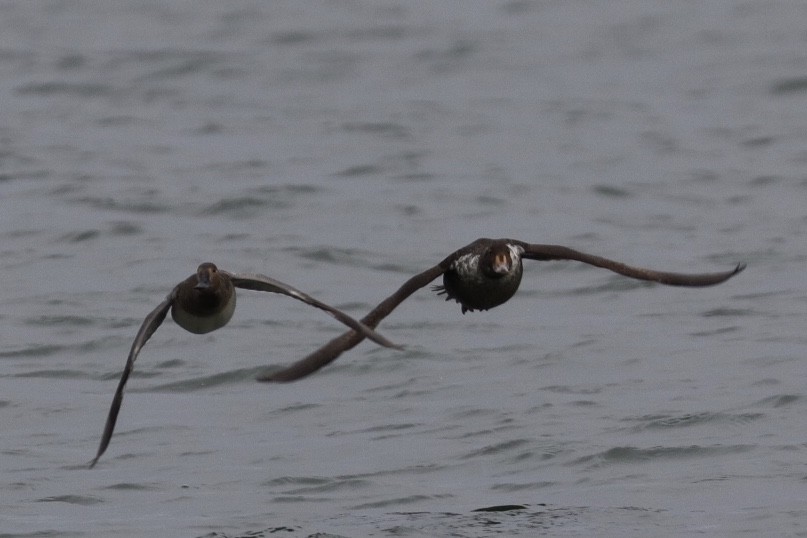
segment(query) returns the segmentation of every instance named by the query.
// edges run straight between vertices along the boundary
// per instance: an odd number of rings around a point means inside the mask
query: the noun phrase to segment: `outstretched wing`
[[[225,272],[230,278],[234,286],[239,288],[283,294],[299,300],[326,312],[342,323],[382,346],[398,349],[403,348],[391,342],[368,326],[356,320],[347,314],[308,295],[284,283],[260,274],[233,274]]]
[[[513,240],[507,240],[511,243],[521,247],[524,251],[523,258],[538,260],[575,260],[612,271],[619,274],[635,279],[658,282],[666,285],[692,287],[702,287],[715,285],[723,282],[745,269],[745,264],[740,263],[731,271],[708,273],[680,273],[666,272],[631,266],[606,258],[577,251],[570,248],[558,245],[530,244]]]
[[[159,305],[147,315],[141,325],[130,350],[127,361],[117,388],[114,395],[105,426],[101,441],[96,455],[89,464],[90,469],[94,466],[107,448],[112,437],[123,398],[124,388],[133,369],[134,363],[141,349],[162,323],[176,298],[179,285],[177,285]]]
[[[259,381],[278,382],[288,382],[307,376],[338,358],[342,353],[356,346],[364,339],[365,335],[359,334],[354,330],[345,333],[329,342],[315,352],[286,368],[258,378]],[[444,273],[448,266],[447,262],[451,256],[443,262],[409,279],[393,294],[379,304],[361,320],[365,326],[374,328],[402,302],[416,291],[425,286]]]

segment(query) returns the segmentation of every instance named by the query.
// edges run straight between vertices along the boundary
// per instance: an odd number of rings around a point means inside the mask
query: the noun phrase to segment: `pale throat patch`
[[[523,248],[517,245],[509,244],[508,242],[507,246],[511,254],[511,259],[515,265],[521,257],[524,252]]]
[[[477,254],[466,254],[459,257],[453,264],[453,268],[463,279],[470,280],[480,280],[479,278],[480,272],[478,271],[478,267],[481,256]]]

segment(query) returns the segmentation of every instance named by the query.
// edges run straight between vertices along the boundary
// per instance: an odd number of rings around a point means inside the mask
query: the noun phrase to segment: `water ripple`
[[[427,501],[433,501],[443,499],[451,498],[454,496],[450,494],[442,494],[438,495],[412,495],[401,497],[394,497],[386,499],[365,503],[354,505],[351,509],[358,510],[375,509],[391,507],[400,507],[409,504],[415,504]]]
[[[63,379],[85,379],[87,376],[87,372],[80,370],[70,370],[66,369],[50,370],[38,370],[13,375],[18,378],[40,378]]]
[[[20,349],[5,351],[0,351],[0,358],[21,358],[34,357],[38,358],[47,357],[62,352],[67,348],[66,346],[47,344],[34,344]]]
[[[354,132],[376,136],[389,137],[395,139],[405,139],[411,136],[409,129],[403,125],[395,123],[377,122],[349,122],[342,125],[342,129],[347,132]]]
[[[614,447],[599,453],[578,458],[571,463],[575,465],[585,464],[591,467],[599,467],[611,464],[642,463],[658,460],[689,458],[711,457],[746,452],[754,449],[754,445],[720,445],[710,446],[690,445],[692,446],[639,448],[630,446]]]
[[[152,200],[147,200],[132,198],[128,199],[121,197],[117,198],[93,196],[86,196],[76,198],[72,201],[79,204],[87,205],[94,209],[103,210],[127,212],[139,214],[146,214],[165,213],[171,210],[171,206],[165,203]]]
[[[699,413],[676,415],[661,415],[631,418],[625,420],[641,422],[639,424],[632,427],[632,431],[637,432],[644,430],[664,429],[688,427],[713,424],[714,423],[724,423],[740,425],[744,425],[754,421],[765,417],[766,415],[762,413],[742,413],[738,414],[726,413],[703,412]]]
[[[302,249],[295,247],[290,248],[302,258],[318,261],[343,265],[365,265],[366,261],[373,255],[369,251],[358,249],[348,249],[329,246],[320,246],[318,247]]]
[[[252,218],[263,213],[268,210],[275,209],[286,209],[293,205],[289,202],[275,199],[263,198],[252,196],[239,196],[241,197],[224,198],[202,209],[198,214],[200,216],[223,216],[236,219],[245,219]]]
[[[133,391],[142,392],[191,392],[203,390],[207,390],[213,387],[239,384],[246,380],[254,380],[257,376],[265,371],[265,367],[252,367],[236,369],[211,375],[197,377],[176,382],[167,383],[144,389],[132,389]]]
[[[305,485],[307,486],[291,489],[284,492],[285,496],[309,495],[313,494],[330,493],[345,490],[356,490],[363,489],[372,485],[371,481],[353,478],[335,478],[333,479],[324,479],[315,484]]]
[[[770,91],[774,95],[784,95],[796,93],[802,93],[807,92],[807,77],[793,77],[791,78],[785,78],[778,81],[773,84]]]
[[[462,459],[469,459],[494,455],[499,455],[504,454],[531,444],[533,440],[523,439],[515,439],[489,445],[482,448],[473,450],[459,457]]]
[[[777,408],[782,407],[789,406],[795,403],[799,403],[804,401],[805,397],[797,394],[784,394],[780,395],[776,395],[765,398],[755,403],[756,406],[769,407]]]
[[[71,97],[79,97],[94,98],[99,96],[112,95],[118,91],[110,85],[95,83],[77,83],[62,81],[50,81],[52,82],[32,83],[20,86],[15,89],[16,93],[20,95],[51,96],[65,95]]]
[[[63,495],[59,496],[55,496],[38,499],[38,502],[60,502],[84,506],[89,506],[103,502],[103,500],[99,498],[91,496],[73,495]]]
[[[159,491],[161,488],[159,484],[153,483],[148,484],[144,483],[121,482],[106,486],[102,489],[126,491]]]

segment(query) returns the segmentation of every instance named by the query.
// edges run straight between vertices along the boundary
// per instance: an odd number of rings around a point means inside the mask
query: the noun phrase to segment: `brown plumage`
[[[726,272],[691,274],[666,272],[630,266],[613,260],[581,252],[559,245],[531,244],[516,240],[481,238],[452,253],[438,264],[410,278],[394,293],[369,312],[361,321],[370,327],[375,327],[403,301],[415,292],[442,275],[444,285],[433,287],[440,294],[446,294],[446,300],[456,300],[461,306],[462,312],[489,309],[504,303],[514,295],[520,283],[523,270],[522,258],[542,261],[555,260],[574,260],[612,271],[630,278],[655,282],[671,286],[702,287],[716,285],[743,271],[745,264],[739,264],[732,270]],[[364,336],[353,331],[349,331],[334,339],[310,355],[286,368],[261,377],[260,381],[286,382],[305,377],[328,364],[363,340]]]
[[[400,348],[367,326],[339,310],[316,299],[288,285],[260,274],[235,274],[220,270],[212,263],[203,263],[197,268],[197,272],[175,286],[162,302],[144,319],[132,345],[125,367],[114,395],[97,453],[88,466],[92,468],[105,451],[111,439],[122,402],[124,389],[140,350],[163,322],[169,310],[176,323],[191,333],[204,334],[222,327],[228,323],[234,313],[236,302],[235,288],[272,292],[289,296],[323,310],[361,335],[383,346]]]

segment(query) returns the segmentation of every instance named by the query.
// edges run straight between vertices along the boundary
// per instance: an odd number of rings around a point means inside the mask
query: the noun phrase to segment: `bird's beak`
[[[495,256],[492,267],[494,272],[498,274],[507,274],[510,270],[510,264],[508,259],[506,255],[502,254],[499,254]]]
[[[197,274],[197,283],[194,287],[194,289],[208,289],[211,285],[209,272],[204,271]]]

